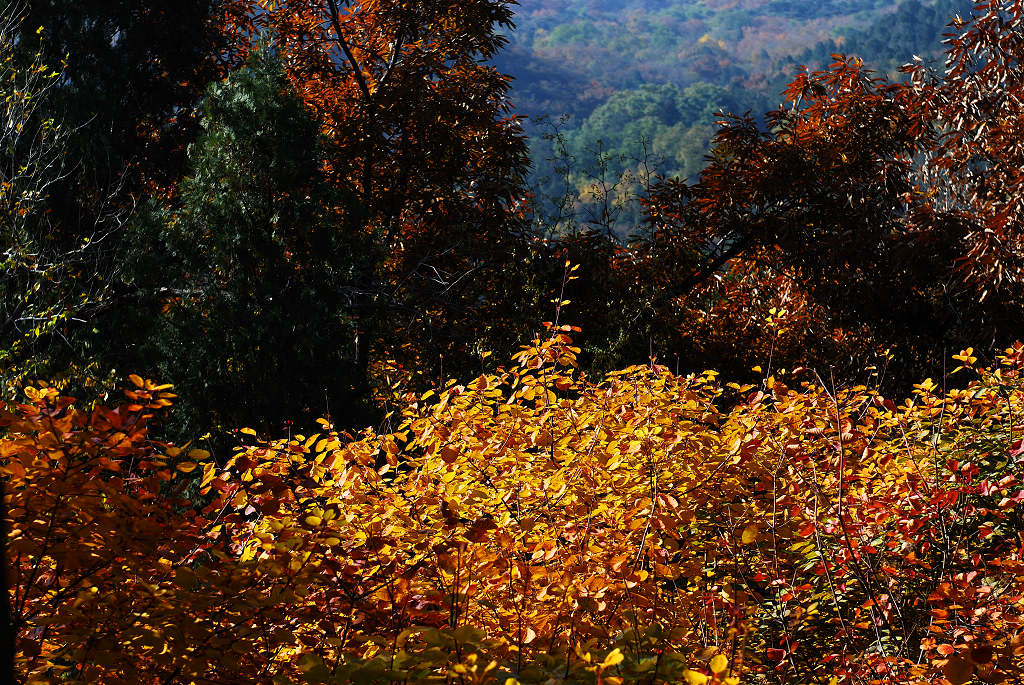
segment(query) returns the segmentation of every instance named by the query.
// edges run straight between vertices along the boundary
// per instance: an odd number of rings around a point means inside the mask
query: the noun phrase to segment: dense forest
[[[522,0],[179,0],[0,0],[0,633],[0,670],[18,683],[793,684],[821,685],[1019,683],[1024,679],[1024,227],[1024,2]]]
[[[723,3],[682,0],[660,3],[526,0],[520,6],[508,48],[496,58],[499,67],[515,78],[512,95],[518,113],[528,117],[526,130],[533,136],[531,184],[553,206],[569,194],[575,203],[588,208],[595,185],[615,188],[619,205],[613,223],[624,234],[643,217],[634,200],[651,171],[670,176],[695,177],[703,168],[719,113],[768,112],[780,104],[780,95],[799,68],[820,69],[832,63],[834,53],[862,56],[868,67],[895,79],[899,67],[917,57],[929,61],[941,56],[941,37],[953,14],[969,12],[973,3],[968,0],[907,0],[895,3],[866,0],[842,2],[775,0]]]

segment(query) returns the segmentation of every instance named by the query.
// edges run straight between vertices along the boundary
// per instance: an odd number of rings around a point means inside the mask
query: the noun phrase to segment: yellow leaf
[[[718,654],[710,660],[710,668],[713,674],[718,674],[727,670],[728,666],[728,660],[726,656],[722,654]]]
[[[186,461],[180,463],[176,466],[177,470],[185,473],[189,473],[193,471],[198,465],[194,462],[190,461]]]
[[[753,524],[748,524],[744,529],[742,533],[742,544],[749,544],[753,543],[756,539],[757,533],[757,527]]]
[[[322,520],[319,516],[306,516],[305,520],[306,524],[312,527],[317,527],[322,524]]]
[[[705,685],[709,680],[708,676],[697,671],[686,669],[683,674],[688,685]]]
[[[216,475],[216,465],[212,463],[209,463],[204,466],[204,474],[202,482],[202,486],[204,487],[210,483]]]
[[[624,660],[624,656],[619,648],[616,648],[606,656],[603,662],[603,667],[608,668],[616,665],[620,663]]]

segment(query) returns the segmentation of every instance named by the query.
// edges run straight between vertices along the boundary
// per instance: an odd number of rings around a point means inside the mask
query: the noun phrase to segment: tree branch
[[[336,34],[336,39],[351,66],[360,89],[363,93],[368,102],[372,99],[372,94],[369,88],[361,67],[350,48],[342,32],[340,21],[340,11],[336,0],[328,0],[329,8],[331,12],[331,22]]]
[[[743,253],[753,245],[754,239],[752,233],[744,233],[739,236],[725,249],[719,251],[693,273],[674,287],[666,290],[652,302],[652,307],[658,307],[675,298],[687,295],[694,289],[698,287],[729,261]]]
[[[388,81],[391,76],[394,69],[397,65],[404,46],[404,33],[400,29],[396,36],[391,58],[387,66],[384,74],[378,84],[378,90]]]

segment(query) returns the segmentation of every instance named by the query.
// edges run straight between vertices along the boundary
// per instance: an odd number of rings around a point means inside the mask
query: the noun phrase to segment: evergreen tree
[[[266,49],[254,53],[247,66],[209,88],[202,110],[202,135],[189,151],[193,174],[181,185],[179,207],[152,214],[147,231],[156,249],[138,259],[134,269],[145,292],[155,294],[161,312],[133,353],[141,358],[129,363],[175,385],[186,400],[178,409],[180,428],[190,433],[213,426],[275,428],[286,418],[298,420],[329,411],[341,412],[342,422],[350,417],[365,374],[355,359],[358,331],[352,306],[357,259],[361,268],[375,262],[352,199],[325,178],[325,144],[316,123],[292,91],[276,56]],[[157,274],[160,282],[141,283]]]

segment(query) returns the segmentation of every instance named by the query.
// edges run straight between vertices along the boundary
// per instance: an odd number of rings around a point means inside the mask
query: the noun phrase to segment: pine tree
[[[355,355],[358,328],[351,305],[357,261],[364,266],[376,259],[360,225],[356,202],[324,177],[325,146],[318,126],[292,91],[276,57],[268,48],[254,53],[246,67],[209,88],[202,110],[202,135],[189,151],[193,174],[181,186],[179,207],[155,213],[147,230],[158,248],[135,262],[135,274],[159,277],[144,289],[158,296],[161,313],[138,347],[144,367],[163,380],[174,383],[189,401],[177,412],[184,429],[191,430],[219,425],[277,428],[285,416],[294,419],[347,406],[362,382]]]

